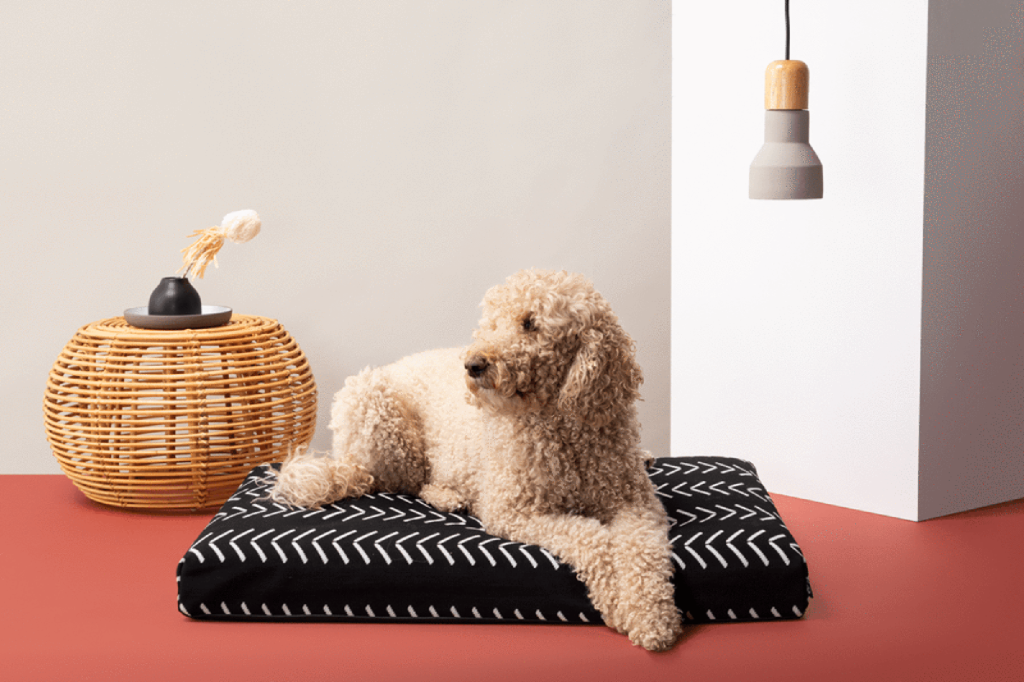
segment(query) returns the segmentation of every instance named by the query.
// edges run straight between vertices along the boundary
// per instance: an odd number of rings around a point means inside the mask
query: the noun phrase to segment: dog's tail
[[[312,508],[317,508],[343,498],[363,495],[372,489],[374,478],[365,468],[358,464],[341,460],[326,454],[312,451],[306,446],[298,446],[289,453],[276,477],[270,492],[271,499],[280,504]]]

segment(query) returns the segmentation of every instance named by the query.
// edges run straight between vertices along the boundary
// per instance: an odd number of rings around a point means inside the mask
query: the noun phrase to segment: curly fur
[[[469,348],[426,351],[383,367],[368,368],[347,380],[332,406],[333,454],[326,458],[299,451],[285,461],[271,494],[278,502],[313,507],[373,491],[415,494],[442,511],[465,510],[479,518],[487,531],[507,539],[543,546],[573,567],[607,624],[649,650],[666,650],[681,633],[681,617],[674,604],[667,517],[644,470],[650,455],[639,449],[639,425],[635,405],[643,378],[634,356],[634,344],[604,299],[582,275],[531,270],[517,273],[484,294],[482,318]]]

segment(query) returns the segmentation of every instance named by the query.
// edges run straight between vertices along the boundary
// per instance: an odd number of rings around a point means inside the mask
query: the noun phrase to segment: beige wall
[[[111,3],[33,2],[6,6],[0,24],[0,228],[2,235],[0,358],[1,473],[57,472],[43,434],[41,404],[45,378],[59,351],[80,325],[144,304],[159,278],[173,273],[190,231],[215,224],[229,211],[252,207],[263,217],[264,231],[253,243],[226,246],[199,286],[205,302],[280,319],[308,354],[322,394],[317,446],[327,447],[326,414],[330,397],[347,375],[421,349],[468,343],[483,291],[520,267],[563,268],[587,273],[611,302],[637,343],[647,378],[641,410],[645,446],[662,455],[669,451],[669,249],[670,3],[663,1],[379,0],[372,2],[270,3],[239,2]]]

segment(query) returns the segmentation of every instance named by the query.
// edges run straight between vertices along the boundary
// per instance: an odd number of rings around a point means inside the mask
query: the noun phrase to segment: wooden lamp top
[[[797,60],[778,60],[770,63],[766,69],[765,78],[765,108],[769,110],[795,110],[808,109],[809,69],[804,62]]]

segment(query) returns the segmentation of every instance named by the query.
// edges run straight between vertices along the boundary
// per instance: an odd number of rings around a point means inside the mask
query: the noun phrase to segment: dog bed
[[[504,540],[486,533],[477,519],[465,514],[439,512],[418,498],[395,494],[375,494],[340,501],[317,510],[288,508],[269,501],[268,464],[255,468],[187,551],[178,566],[178,609],[193,619],[463,622],[603,623],[573,570],[542,548]],[[674,549],[676,603],[690,622],[728,622],[800,618],[812,597],[806,561],[749,461],[723,457],[657,458],[648,473],[672,520],[670,536]]]

